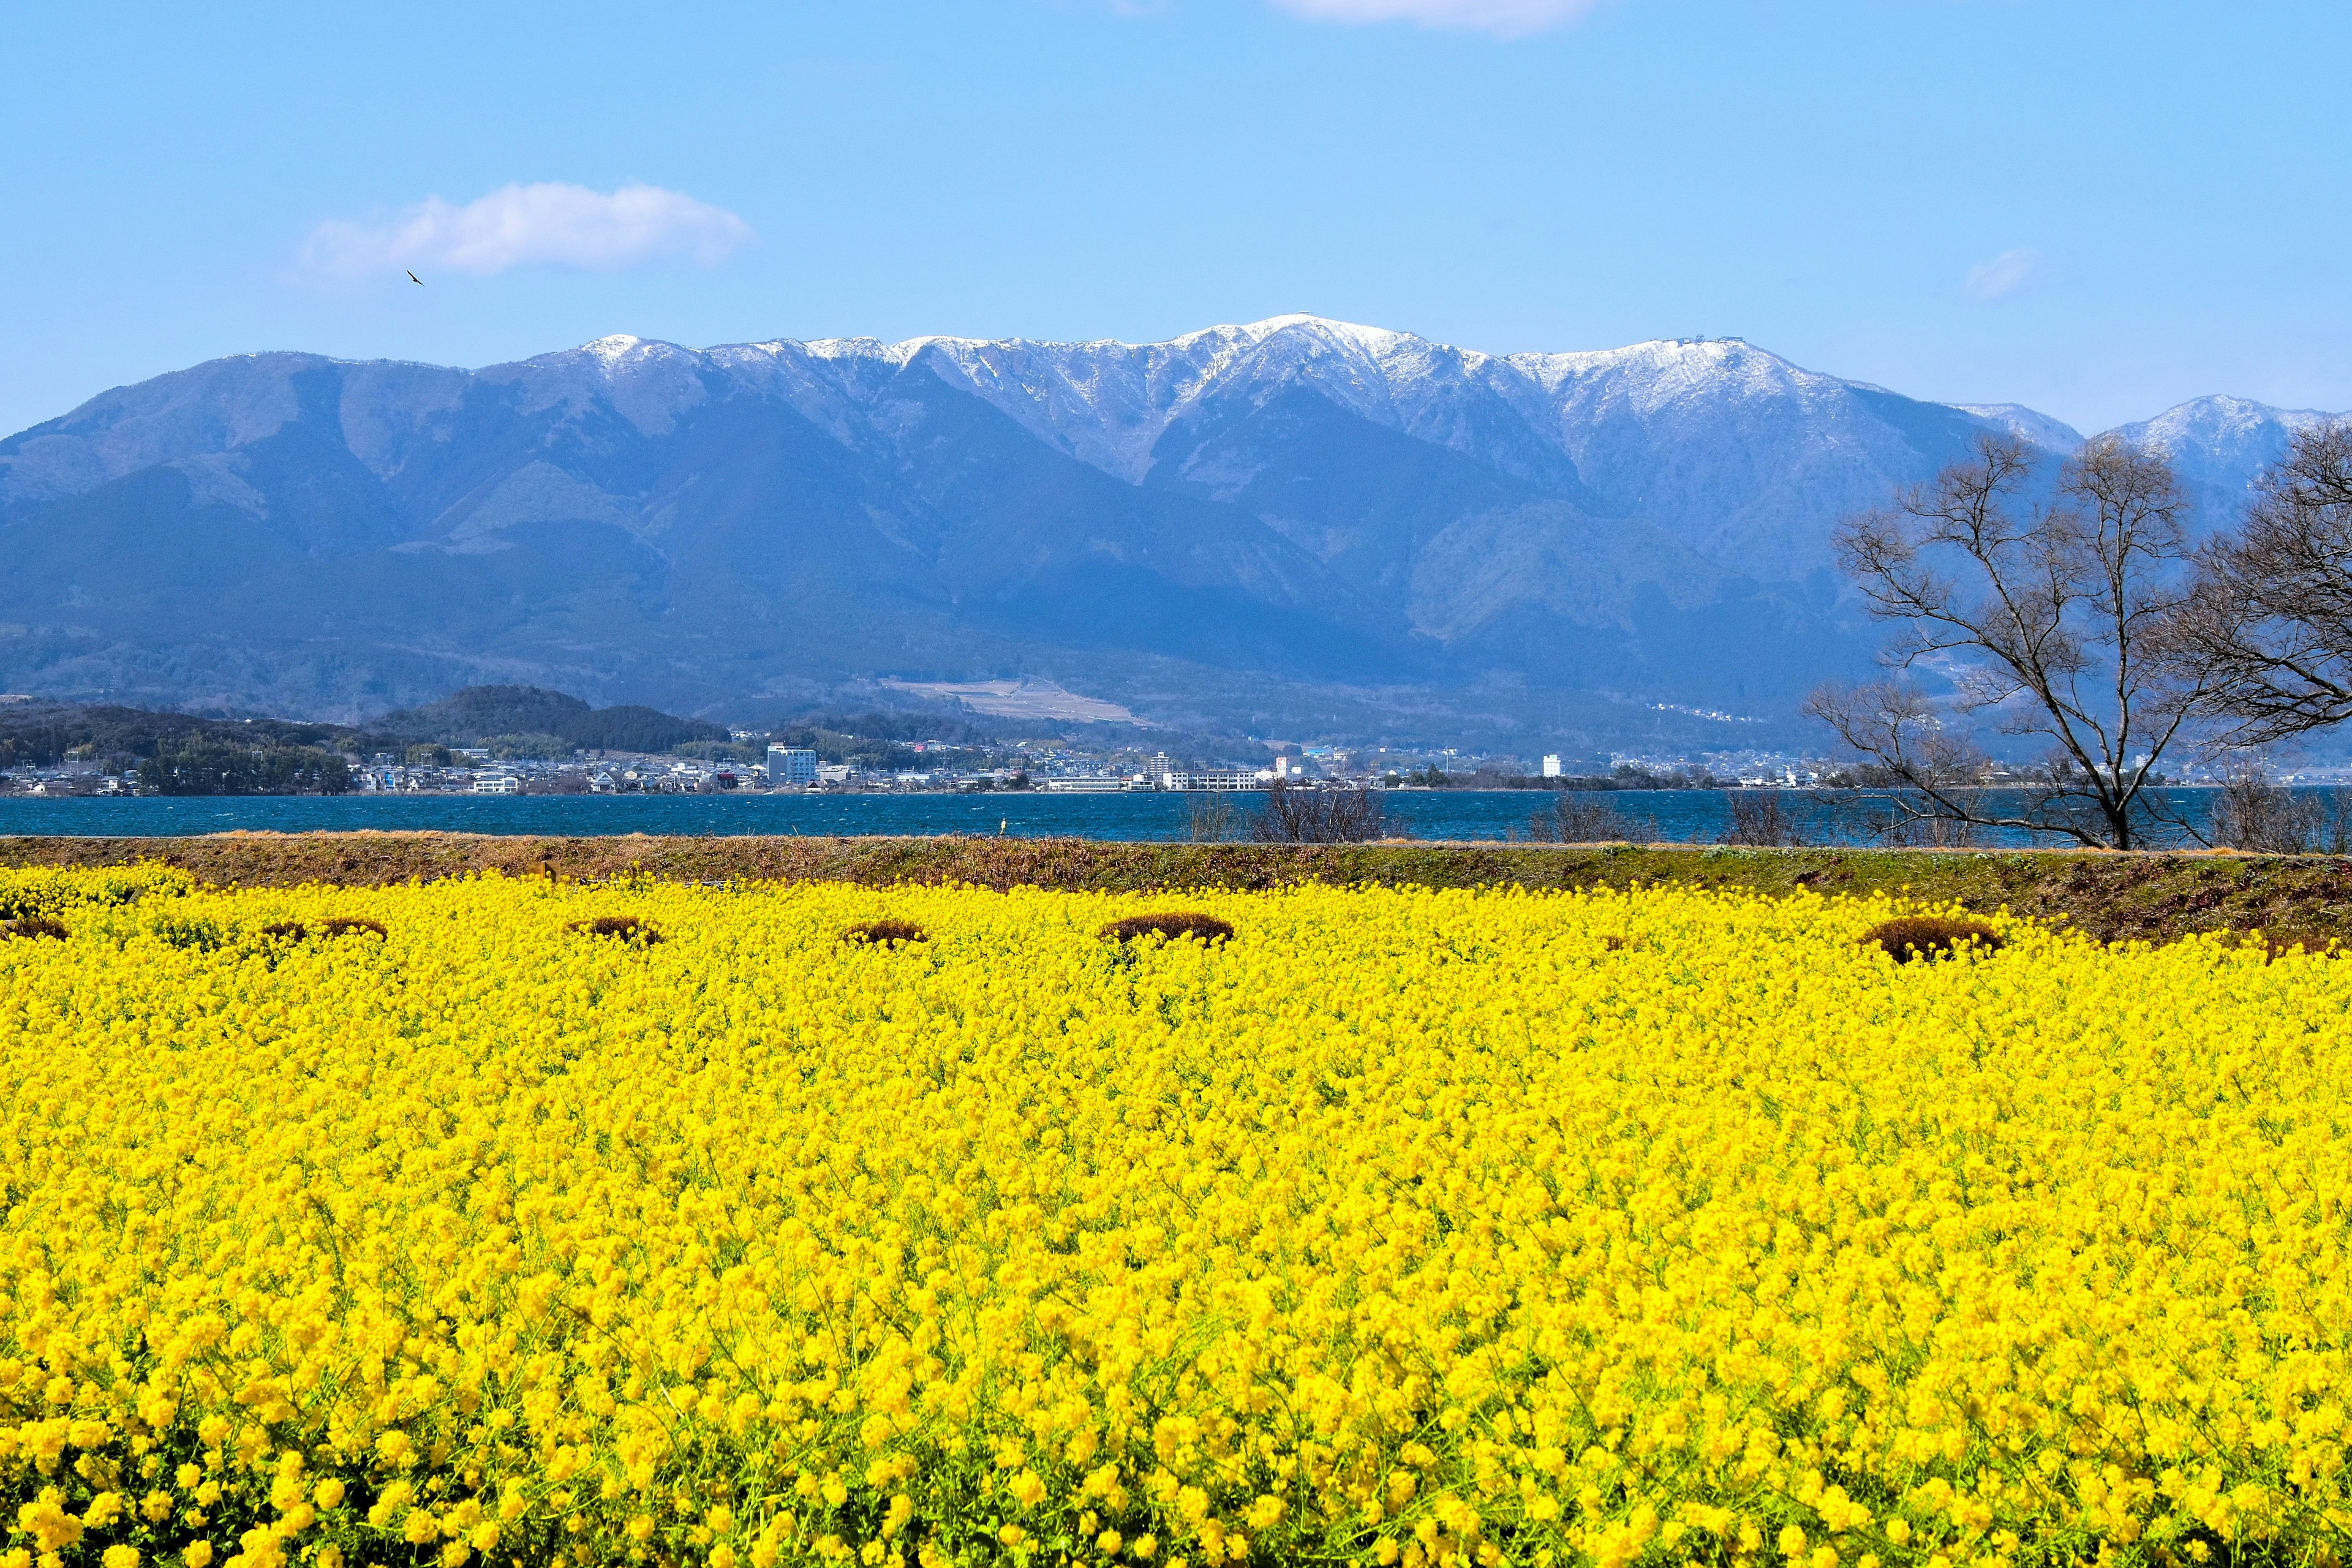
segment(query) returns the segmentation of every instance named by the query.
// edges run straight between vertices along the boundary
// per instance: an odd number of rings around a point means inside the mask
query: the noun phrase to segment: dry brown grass
[[[1988,952],[1999,951],[2004,944],[2002,936],[1987,922],[1964,917],[1938,916],[1908,916],[1890,920],[1874,926],[1859,940],[1865,945],[1875,944],[1899,963],[1948,957],[1961,946],[1974,945]]]
[[[1097,932],[1098,939],[1126,942],[1155,934],[1168,941],[1194,939],[1209,944],[1232,939],[1235,931],[1228,921],[1208,914],[1186,911],[1169,911],[1127,917],[1104,925]]]
[[[893,944],[928,942],[928,934],[922,928],[909,921],[896,920],[882,920],[853,926],[843,933],[843,941],[863,944]]]
[[[68,931],[65,926],[53,919],[41,916],[24,916],[11,921],[0,921],[0,940],[44,938],[61,941],[68,938]]]
[[[664,940],[660,930],[633,916],[604,916],[567,923],[566,931],[593,936],[614,938],[638,945],[649,946]]]

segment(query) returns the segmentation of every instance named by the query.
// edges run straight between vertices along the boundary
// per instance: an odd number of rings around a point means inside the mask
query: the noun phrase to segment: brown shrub
[[[888,944],[928,942],[928,932],[912,922],[897,920],[882,920],[853,926],[843,933],[843,941],[863,944]]]
[[[596,936],[619,938],[623,941],[648,946],[663,940],[662,933],[656,928],[631,915],[597,917],[591,920],[569,922],[566,931]]]
[[[268,939],[299,942],[305,940],[310,933],[307,926],[299,921],[287,921],[271,923],[263,927],[261,932],[262,936]]]
[[[1861,943],[1874,944],[1900,963],[1950,956],[1960,945],[1974,943],[1986,952],[1999,951],[2005,941],[1994,928],[1983,921],[1970,918],[1946,916],[1911,916],[1885,921],[1862,935]]]
[[[26,939],[45,938],[63,941],[69,935],[67,928],[55,920],[41,916],[24,916],[12,921],[0,921],[0,939],[22,938]]]
[[[1207,944],[1231,939],[1234,933],[1234,926],[1221,919],[1199,912],[1171,911],[1127,917],[1104,925],[1097,932],[1098,939],[1126,942],[1155,933],[1169,941],[1192,937]]]
[[[336,917],[324,921],[321,927],[321,933],[331,938],[364,933],[371,933],[381,939],[388,939],[387,930],[380,921],[362,917]]]

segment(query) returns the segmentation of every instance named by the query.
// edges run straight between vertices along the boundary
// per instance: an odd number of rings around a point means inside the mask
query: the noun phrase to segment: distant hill
[[[551,736],[569,747],[658,752],[698,741],[725,741],[727,730],[630,704],[598,710],[565,693],[512,686],[467,689],[431,705],[396,711],[362,727],[272,719],[224,719],[121,706],[41,701],[0,704],[0,766],[53,766],[80,757],[118,771],[122,764],[200,747],[309,748],[361,755],[419,742],[469,746],[512,735]]]
[[[678,717],[636,704],[593,709],[584,700],[560,692],[527,686],[484,686],[465,689],[437,702],[388,713],[367,722],[366,731],[410,742],[475,745],[503,736],[551,735],[576,748],[660,752],[695,741],[725,741],[730,733],[725,727]]]
[[[344,726],[268,719],[240,720],[218,719],[109,704],[93,705],[37,701],[0,704],[0,767],[55,766],[70,760],[87,760],[112,772],[167,751],[206,745],[337,750],[347,744],[353,732]]]
[[[1864,669],[1877,641],[1834,574],[1828,538],[1839,518],[1961,455],[1985,429],[2016,430],[2056,451],[2077,435],[2031,408],[1943,405],[1807,370],[1738,340],[1659,342],[1601,353],[1490,355],[1316,317],[1286,317],[1143,345],[958,340],[768,342],[696,351],[625,337],[478,372],[277,353],[218,361],[112,392],[0,444],[0,685],[66,694],[120,692],[159,706],[234,704],[356,721],[463,686],[551,689],[706,716],[873,701],[878,676],[932,682],[1029,676],[1125,704],[1153,723],[1233,733],[1524,737],[1529,749],[1744,742],[1789,725],[1796,697],[1824,676]],[[2294,416],[2234,405],[2226,416],[2157,420],[2212,514],[2230,510]],[[516,699],[530,734],[585,720]]]

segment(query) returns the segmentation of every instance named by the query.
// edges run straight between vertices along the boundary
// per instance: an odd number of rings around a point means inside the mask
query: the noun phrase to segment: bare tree
[[[1186,836],[1193,843],[1217,843],[1237,841],[1248,837],[1243,816],[1228,795],[1220,792],[1190,792],[1187,796]]]
[[[1782,791],[1775,789],[1740,789],[1727,792],[1728,826],[1722,838],[1725,844],[1755,847],[1801,847],[1807,841],[1794,814],[1788,809]]]
[[[2310,427],[2298,434],[2288,455],[2259,479],[2240,534],[2215,540],[2200,553],[2198,580],[2179,634],[2185,654],[2210,666],[2213,673],[2208,704],[2228,724],[2228,741],[2240,745],[2262,744],[2341,722],[2352,714],[2352,418]]]
[[[2340,788],[2300,795],[2279,783],[2260,759],[2242,759],[2226,772],[2213,805],[2208,834],[2212,843],[2247,851],[2275,854],[2344,853],[2352,842],[2352,793]]]
[[[1877,616],[1903,626],[1885,660],[1898,669],[1932,668],[1953,680],[1955,695],[1937,702],[1906,680],[1820,689],[1806,707],[1895,782],[1899,810],[1908,816],[2063,836],[2089,846],[2137,848],[2169,818],[2151,780],[2162,754],[2181,734],[2204,689],[2195,660],[2174,655],[2171,638],[2183,592],[2186,502],[2164,458],[2109,437],[2095,440],[2063,466],[2048,501],[2032,500],[2037,463],[2032,448],[2009,437],[1985,436],[1973,460],[1948,466],[1933,483],[1899,491],[1892,507],[1851,520],[1837,534],[1842,561]],[[1987,761],[1971,731],[1981,721],[2008,735],[2042,739],[2047,753],[2021,796],[1993,795],[1984,788]]]
[[[1250,823],[1250,836],[1260,842],[1330,843],[1364,841],[1400,836],[1385,821],[1383,801],[1371,788],[1309,789],[1276,778],[1268,786],[1265,804]]]
[[[1657,826],[1654,819],[1633,817],[1622,812],[1602,795],[1577,791],[1558,791],[1549,804],[1534,812],[1528,827],[1531,837],[1539,842],[1575,844],[1656,841]]]

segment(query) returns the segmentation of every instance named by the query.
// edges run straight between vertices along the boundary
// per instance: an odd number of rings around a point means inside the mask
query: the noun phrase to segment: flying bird
[[[413,283],[422,286],[422,281],[414,274],[413,270],[407,270],[406,274],[410,279]]]

